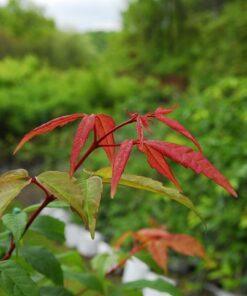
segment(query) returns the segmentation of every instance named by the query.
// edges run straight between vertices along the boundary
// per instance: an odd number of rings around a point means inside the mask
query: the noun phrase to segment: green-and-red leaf
[[[156,170],[161,174],[163,175],[169,180],[174,183],[175,186],[181,191],[182,191],[178,181],[176,179],[172,171],[172,170],[164,158],[164,156],[158,151],[153,148],[147,144],[144,144],[143,148],[141,150],[140,146],[139,149],[146,154],[147,160],[150,166]]]
[[[111,190],[111,197],[113,198],[116,192],[117,187],[120,179],[124,170],[130,155],[133,145],[133,140],[126,140],[121,144],[118,152],[115,157],[112,167],[112,171]]]
[[[113,129],[114,129],[115,125],[113,118],[107,115],[103,114],[100,114],[96,116],[95,126],[96,136],[98,141],[101,138]],[[105,145],[104,149],[111,164],[112,163],[113,163],[115,152],[115,146],[114,148],[115,142],[113,133],[111,133],[105,138],[100,142],[100,145]]]
[[[164,156],[169,158],[187,168],[190,168],[198,174],[202,174],[209,178],[229,192],[233,196],[237,197],[237,194],[229,182],[214,166],[211,162],[208,161],[200,151],[195,151],[188,147],[166,142],[158,141],[146,141],[148,145],[161,152]]]
[[[81,113],[76,113],[74,114],[73,114],[56,118],[52,120],[37,127],[25,135],[19,143],[14,152],[14,154],[27,142],[34,137],[38,135],[44,134],[49,132],[53,130],[58,127],[61,127],[80,118],[81,118],[85,115]]]
[[[94,130],[95,122],[95,115],[93,114],[91,115],[86,115],[81,121],[79,125],[73,141],[73,143],[70,160],[70,175],[72,176],[74,172],[77,162],[79,156],[81,151],[83,148],[88,138],[90,131]]]
[[[181,134],[193,142],[198,148],[201,152],[202,149],[200,145],[193,135],[187,130],[178,122],[174,120],[163,116],[159,114],[158,113],[155,117],[160,121],[164,123],[172,129]]]

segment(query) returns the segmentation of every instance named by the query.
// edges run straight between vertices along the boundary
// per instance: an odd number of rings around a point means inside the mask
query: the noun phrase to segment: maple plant
[[[198,174],[203,174],[236,198],[237,194],[230,183],[204,155],[200,145],[193,135],[178,122],[168,117],[176,108],[166,108],[159,107],[154,111],[143,115],[136,113],[130,113],[127,120],[117,125],[111,116],[103,114],[90,114],[78,113],[57,118],[37,127],[25,135],[18,145],[14,152],[15,154],[27,142],[36,136],[50,132],[58,127],[62,127],[74,121],[79,121],[78,127],[73,140],[70,159],[70,172],[48,171],[33,177],[24,169],[20,169],[7,172],[0,176],[0,217],[10,204],[23,189],[32,183],[45,193],[45,198],[41,204],[33,206],[24,212],[16,214],[7,214],[2,217],[3,222],[11,233],[11,239],[7,251],[1,260],[0,273],[2,264],[6,264],[11,267],[8,262],[23,236],[32,225],[45,207],[54,206],[68,206],[80,216],[86,227],[94,238],[97,217],[104,185],[108,183],[111,185],[111,198],[116,195],[118,184],[163,195],[184,205],[200,216],[191,200],[182,193],[182,187],[173,172],[169,164],[169,160],[173,161],[184,167],[192,170]],[[154,259],[162,268],[166,269],[167,248],[171,248],[186,255],[204,256],[203,249],[196,240],[189,236],[176,234],[172,235],[163,229],[145,229],[131,234],[135,241],[135,247],[129,254],[133,254],[138,250],[144,248],[150,252]],[[172,182],[175,187],[166,187],[160,182],[147,177],[123,173],[134,148],[145,155],[149,166]],[[195,149],[177,144],[159,140],[149,140],[146,136],[151,129],[153,120],[159,121],[188,139],[195,145]],[[94,172],[87,171],[84,167],[84,163],[96,149],[103,149],[111,165],[105,168],[101,168]],[[116,132],[130,124],[135,124],[137,136],[133,139],[127,139],[119,143],[115,139]],[[80,167],[84,169],[84,178],[78,171]],[[18,223],[18,231],[13,227],[13,223]],[[32,211],[28,218],[26,213]],[[121,261],[119,267],[126,261]]]

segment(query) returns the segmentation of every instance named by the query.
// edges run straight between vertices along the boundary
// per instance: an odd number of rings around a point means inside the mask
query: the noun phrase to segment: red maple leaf
[[[183,166],[191,169],[198,174],[200,173],[211,179],[216,183],[228,191],[232,195],[236,197],[237,194],[229,182],[214,166],[210,161],[205,158],[201,151],[195,151],[188,147],[172,143],[165,142],[159,141],[154,141],[145,141],[145,145],[149,146],[158,151],[165,157],[169,158],[174,161]]]
[[[115,195],[118,183],[124,170],[128,160],[130,156],[131,151],[133,146],[133,140],[126,140],[121,144],[118,152],[115,157],[112,167],[112,171],[111,190],[111,197],[115,197],[113,196]]]
[[[128,237],[132,237],[135,246],[131,249],[130,254],[131,256],[144,249],[149,252],[151,256],[158,265],[167,272],[168,250],[170,249],[187,256],[195,256],[203,258],[205,257],[205,251],[202,245],[193,237],[189,235],[181,234],[174,234],[169,232],[163,228],[145,228],[135,232],[127,232],[122,235],[115,246],[117,246],[118,250]],[[122,259],[121,266],[127,261]]]
[[[58,127],[61,127],[80,118],[81,118],[85,115],[81,113],[75,113],[77,114],[73,114],[56,118],[37,127],[25,135],[19,143],[14,152],[14,154],[27,142],[34,137],[38,135],[44,134],[49,132],[53,130]]]
[[[70,175],[72,176],[74,172],[80,153],[84,146],[88,138],[90,132],[94,129],[95,123],[95,115],[93,114],[91,115],[85,115],[83,119],[81,121],[79,125],[73,141],[73,143],[70,160]]]

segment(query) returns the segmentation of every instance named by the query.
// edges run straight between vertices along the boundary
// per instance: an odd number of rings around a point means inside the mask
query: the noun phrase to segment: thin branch
[[[95,142],[92,143],[92,144],[85,153],[79,161],[75,167],[74,172],[76,172],[81,165],[82,165],[85,160],[97,147]]]
[[[22,237],[24,236],[24,235],[27,231],[33,222],[44,208],[51,202],[55,199],[54,198],[51,194],[50,196],[47,196],[46,198],[37,210],[32,214],[30,216],[26,226],[23,232]],[[10,259],[11,256],[16,247],[16,245],[14,241],[13,237],[12,237],[9,250],[7,252],[4,256],[0,261],[4,261]]]
[[[96,148],[101,147],[100,142],[102,141],[108,136],[124,126],[134,122],[135,120],[135,118],[130,118],[130,119],[116,126],[106,133],[106,134],[96,141],[95,140],[82,157],[79,161],[75,167],[74,172],[76,172],[83,163],[85,160]]]
[[[32,179],[31,177],[31,183],[35,184],[35,185],[41,189],[46,195],[46,197],[50,196],[50,194],[48,190],[40,183],[38,181],[36,178],[37,177],[33,177]]]
[[[131,123],[135,122],[135,118],[130,118],[130,119],[116,126],[109,131],[96,142],[97,145],[102,141],[109,135],[113,133],[117,130]]]

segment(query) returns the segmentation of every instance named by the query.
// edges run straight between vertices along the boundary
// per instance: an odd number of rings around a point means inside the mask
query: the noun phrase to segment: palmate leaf
[[[27,170],[20,169],[11,171],[5,173],[0,176],[0,219],[3,213],[9,205],[21,191],[25,187],[30,184],[31,180],[29,178]]]
[[[150,228],[145,228],[133,233],[133,237],[141,243],[149,242],[158,241],[162,242],[161,246],[163,245],[164,248],[170,248],[179,253],[189,256],[193,256],[204,257],[205,255],[205,251],[202,245],[193,237],[189,235],[183,234],[176,234],[170,233],[164,229]]]
[[[118,240],[121,240],[121,246],[124,242],[124,238],[126,239],[130,234],[134,242],[134,246],[130,252],[129,251],[130,256],[133,256],[133,250],[136,249],[138,253],[141,250],[146,249],[150,254],[154,261],[166,272],[167,270],[168,253],[168,249],[171,249],[175,251],[184,255],[191,256],[195,256],[203,258],[205,257],[205,251],[202,245],[193,237],[189,235],[181,234],[177,234],[169,233],[162,225],[162,228],[145,228],[140,230],[136,232],[127,232],[128,236],[124,235]]]
[[[168,249],[171,249],[175,251],[184,255],[191,256],[195,256],[203,258],[205,257],[205,251],[202,245],[193,237],[189,235],[181,234],[176,234],[170,233],[163,229],[149,228],[145,229],[142,229],[134,233],[133,234],[133,238],[141,244],[144,244],[154,260],[160,267],[167,271]]]
[[[98,140],[108,133],[111,130],[115,127],[115,123],[112,117],[104,114],[98,114],[97,116],[96,114],[95,128],[96,136],[97,140]],[[101,145],[110,145],[107,147],[108,146],[102,147],[105,151],[110,162],[111,163],[113,162],[115,153],[115,147],[112,145],[115,145],[114,135],[110,133],[105,139],[100,142]]]
[[[58,127],[61,127],[80,118],[81,118],[85,115],[81,113],[76,113],[74,114],[68,115],[56,118],[37,127],[25,135],[19,143],[14,152],[14,154],[27,142],[34,137],[38,135],[44,134],[49,132],[53,130]]]
[[[75,178],[70,178],[69,174],[64,172],[53,171],[49,171],[39,175],[37,179],[44,187],[58,199],[69,204],[71,208],[77,212],[82,219],[86,226],[89,228],[92,238],[94,237],[95,226],[102,192],[102,182],[101,178],[97,177],[91,177],[86,180],[82,180],[80,181]]]
[[[162,153],[164,157],[167,157],[181,165],[187,168],[191,169],[198,174],[200,173],[211,179],[216,183],[221,186],[226,190],[233,196],[237,197],[237,194],[229,182],[213,165],[213,164],[208,161],[200,151],[195,151],[188,147],[172,143],[165,142],[159,141],[145,141],[145,144]]]
[[[3,290],[10,296],[39,296],[39,292],[37,287],[25,270],[19,265],[10,260],[6,261],[0,262],[0,285]]]
[[[72,176],[74,172],[77,161],[81,151],[85,144],[88,138],[90,131],[94,130],[95,120],[95,115],[93,114],[91,115],[85,115],[83,119],[81,121],[79,125],[73,141],[73,143],[70,160],[70,175]]]
[[[181,194],[178,190],[171,188],[166,187],[160,182],[146,177],[134,175],[127,174],[123,174],[120,179],[119,184],[125,186],[134,188],[151,192],[159,194],[184,205],[185,206],[190,209],[202,220],[200,215],[194,205],[192,201],[187,197]],[[111,183],[112,171],[111,167],[106,167],[93,173],[97,176],[102,177],[104,183]]]

